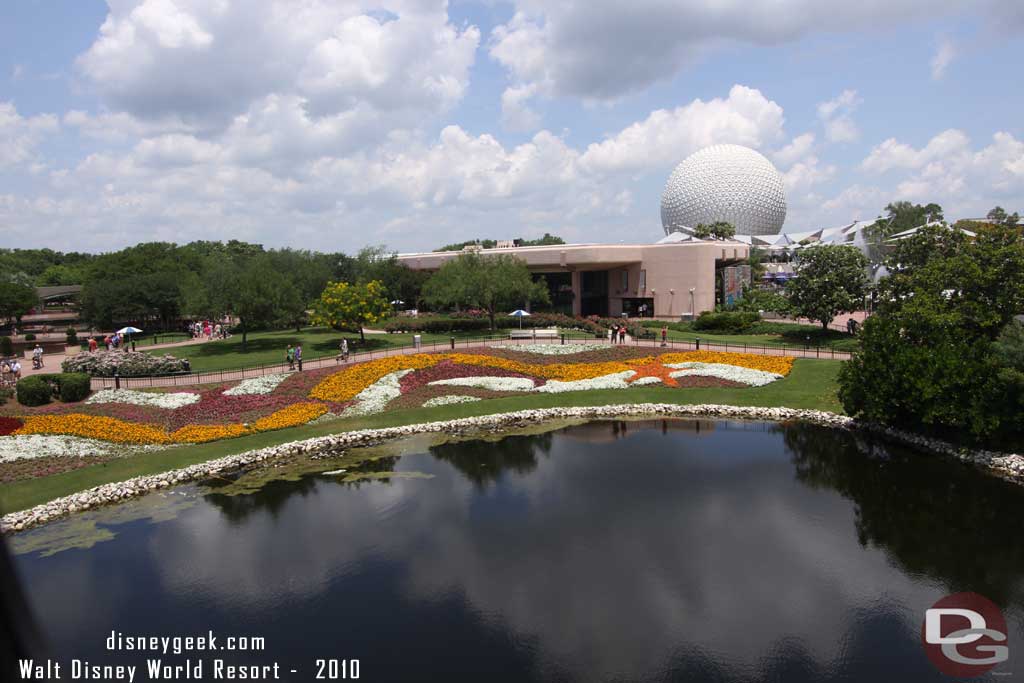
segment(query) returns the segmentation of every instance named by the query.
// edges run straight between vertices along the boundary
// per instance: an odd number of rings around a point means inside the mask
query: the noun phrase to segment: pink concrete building
[[[735,265],[748,258],[750,246],[736,241],[693,241],[679,243],[622,245],[606,244],[584,244],[494,248],[479,251],[482,255],[507,254],[522,260],[537,277],[543,275],[548,284],[554,310],[574,315],[639,316],[678,319],[714,309],[722,269]],[[429,252],[398,255],[398,259],[403,265],[416,270],[436,270],[446,261],[456,257],[462,252]]]

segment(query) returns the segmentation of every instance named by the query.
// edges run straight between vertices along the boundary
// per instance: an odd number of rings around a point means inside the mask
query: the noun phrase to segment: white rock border
[[[81,511],[143,495],[151,491],[205,478],[277,458],[321,451],[335,451],[423,433],[445,433],[464,436],[481,429],[495,431],[532,426],[542,421],[557,419],[602,419],[622,417],[686,417],[780,421],[796,420],[839,429],[860,429],[909,445],[983,467],[995,475],[1024,484],[1024,455],[960,448],[941,440],[896,429],[858,422],[852,418],[829,412],[777,407],[771,408],[707,404],[689,405],[642,403],[612,405],[535,409],[395,427],[351,431],[287,443],[228,456],[164,473],[105,484],[53,500],[30,509],[7,514],[0,518],[0,531],[7,534],[28,529],[75,512]]]

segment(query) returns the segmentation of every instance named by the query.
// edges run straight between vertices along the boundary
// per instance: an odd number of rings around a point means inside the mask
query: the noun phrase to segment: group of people
[[[289,344],[286,350],[286,362],[288,365],[290,370],[294,370],[297,364],[299,370],[302,371],[302,348],[300,344],[293,346]]]
[[[21,377],[21,364],[17,358],[0,360],[0,381],[5,386],[13,386]]]
[[[627,328],[626,324],[617,324],[612,326],[610,333],[610,339],[612,344],[626,344]]]
[[[193,339],[197,339],[205,337],[207,340],[228,338],[227,326],[220,323],[207,320],[190,322],[187,328],[189,333]]]

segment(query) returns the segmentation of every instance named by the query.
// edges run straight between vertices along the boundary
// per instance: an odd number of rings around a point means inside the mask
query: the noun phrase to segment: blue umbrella
[[[520,322],[520,328],[522,328],[522,318],[526,316],[532,315],[527,311],[520,309],[518,309],[509,314],[510,317],[518,317]]]

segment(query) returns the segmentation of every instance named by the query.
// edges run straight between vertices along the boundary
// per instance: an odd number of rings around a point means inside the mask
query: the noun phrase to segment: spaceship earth
[[[724,144],[706,147],[692,154],[677,166],[669,178],[662,196],[661,205],[662,224],[667,235],[682,228],[722,221],[730,222],[740,235],[767,235],[780,233],[787,211],[782,177],[769,160],[755,150],[740,145]]]

